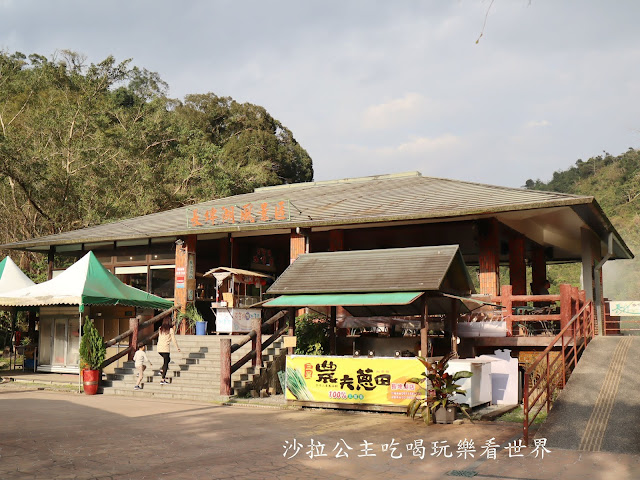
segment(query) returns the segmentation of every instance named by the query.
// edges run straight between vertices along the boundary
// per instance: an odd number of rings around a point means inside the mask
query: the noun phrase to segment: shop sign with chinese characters
[[[290,204],[289,199],[271,202],[250,203],[242,205],[213,206],[207,208],[199,207],[187,209],[187,227],[190,229],[199,229],[213,226],[228,225],[253,224],[288,221],[290,220]]]
[[[405,383],[411,378],[420,377],[425,368],[416,358],[408,358],[313,356],[296,355],[287,357],[287,383],[286,400],[305,400],[319,402],[383,405],[408,405],[417,392],[417,384]]]

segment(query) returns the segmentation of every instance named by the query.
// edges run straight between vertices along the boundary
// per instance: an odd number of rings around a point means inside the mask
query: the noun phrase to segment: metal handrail
[[[592,301],[587,301],[581,308],[552,340],[525,372],[525,383],[523,395],[523,435],[525,444],[528,445],[529,437],[529,428],[533,423],[542,409],[546,405],[547,412],[550,410],[553,396],[556,390],[565,386],[568,374],[577,364],[579,355],[586,347],[590,339],[594,337],[593,305]],[[544,358],[546,361],[545,373],[530,387],[530,378]],[[561,341],[561,349],[558,355],[550,362],[549,357],[558,341]],[[572,345],[567,353],[565,339],[568,337],[573,339]],[[535,411],[535,405],[546,394],[545,401]],[[551,369],[561,358],[561,368]],[[530,396],[538,389],[537,396],[530,402]],[[565,334],[571,329],[570,336]]]

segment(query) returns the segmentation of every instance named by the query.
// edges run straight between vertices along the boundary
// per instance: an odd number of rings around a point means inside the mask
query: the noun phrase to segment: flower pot
[[[434,422],[442,424],[451,424],[455,420],[457,412],[457,406],[449,405],[445,407],[440,407],[435,410],[434,415]]]
[[[196,322],[196,335],[206,335],[207,327],[207,322],[205,321],[203,322]]]
[[[85,394],[90,395],[96,394],[98,389],[100,376],[100,370],[82,370],[83,386]]]

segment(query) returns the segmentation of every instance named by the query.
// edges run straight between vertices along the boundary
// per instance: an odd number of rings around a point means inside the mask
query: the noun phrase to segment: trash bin
[[[205,322],[196,322],[196,335],[206,335],[207,331],[207,321],[203,321]]]

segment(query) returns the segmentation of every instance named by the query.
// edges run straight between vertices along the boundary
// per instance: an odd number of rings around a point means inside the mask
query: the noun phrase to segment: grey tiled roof
[[[279,294],[352,293],[418,291],[439,291],[443,285],[445,277],[449,277],[449,288],[460,293],[469,293],[473,287],[463,260],[457,245],[438,246],[331,252],[301,254],[269,288],[268,293]]]
[[[411,174],[393,175],[287,185],[258,189],[254,192],[205,202],[199,204],[48,236],[6,244],[4,248],[27,249],[47,246],[121,240],[166,237],[196,233],[232,232],[242,230],[269,229],[353,224],[385,221],[442,218],[546,207],[588,204],[595,201],[590,197],[487,185],[447,179],[425,177],[416,172]],[[271,209],[269,221],[262,223],[220,223],[220,219],[213,225],[204,221],[204,212],[214,207],[220,216],[223,207],[235,205],[235,214],[238,221],[242,205],[253,205],[254,216],[258,214],[260,204],[268,204],[269,209],[282,200],[288,205],[287,219],[276,220]],[[192,229],[188,221],[197,207],[202,225]]]

